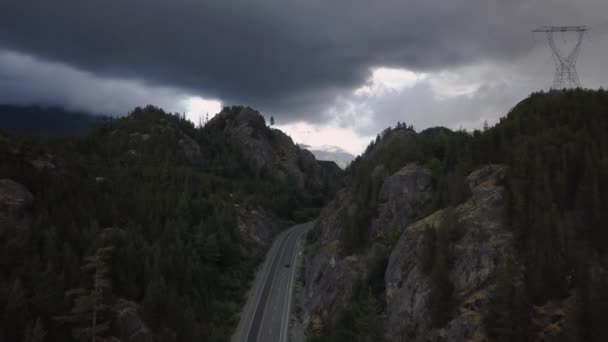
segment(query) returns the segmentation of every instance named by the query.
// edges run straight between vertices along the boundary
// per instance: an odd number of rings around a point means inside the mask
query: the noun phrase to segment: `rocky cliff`
[[[309,324],[310,330],[317,330],[335,317],[349,302],[356,281],[366,277],[371,272],[385,262],[390,250],[392,237],[399,234],[431,198],[433,185],[430,171],[416,164],[409,164],[394,174],[384,178],[379,193],[377,214],[364,234],[370,239],[369,246],[361,253],[346,255],[340,240],[346,225],[360,209],[357,204],[350,189],[343,190],[322,212],[311,234],[305,261],[305,276],[303,308],[305,324]]]
[[[299,190],[309,193],[334,193],[341,185],[342,170],[333,162],[318,162],[310,151],[303,149],[296,145],[290,137],[281,131],[267,126],[264,117],[258,112],[248,107],[233,106],[225,108],[205,125],[205,130],[218,134],[240,152],[256,175],[269,177],[283,183],[288,183]]]
[[[386,338],[391,341],[420,341],[435,340],[447,341],[484,340],[485,334],[482,321],[493,277],[500,262],[504,257],[512,253],[512,235],[506,230],[502,219],[504,188],[500,184],[504,176],[505,167],[497,165],[491,165],[478,170],[469,175],[468,180],[472,193],[471,199],[452,209],[441,210],[408,226],[391,253],[385,275],[387,312],[386,327]],[[433,330],[429,303],[432,290],[432,280],[429,274],[423,270],[424,237],[425,229],[435,229],[446,224],[453,230],[449,245],[450,254],[452,264],[449,271],[449,280],[453,287],[452,301],[456,304],[452,315],[444,328]],[[451,225],[444,220],[452,220]]]
[[[335,320],[343,310],[351,304],[354,288],[359,280],[377,278],[379,272],[383,277],[385,312],[383,316],[385,336],[389,341],[459,341],[473,339],[483,340],[485,335],[482,323],[496,270],[502,258],[511,253],[512,236],[505,228],[502,215],[504,190],[502,184],[506,168],[501,165],[488,165],[473,172],[466,178],[472,194],[470,198],[456,207],[443,209],[421,219],[419,215],[432,199],[435,193],[434,179],[430,171],[416,164],[409,164],[389,176],[377,176],[383,172],[383,166],[377,167],[371,176],[381,178],[377,201],[377,211],[367,227],[368,246],[353,255],[343,255],[340,238],[348,224],[348,217],[354,215],[358,209],[349,188],[344,190],[323,211],[309,239],[305,261],[305,273],[301,303],[303,324],[308,327],[308,334],[313,336]],[[451,309],[448,322],[436,329],[432,321],[429,298],[434,284],[428,271],[423,269],[424,239],[425,229],[439,229],[441,225],[450,227],[449,251],[451,262],[448,278],[453,288]]]

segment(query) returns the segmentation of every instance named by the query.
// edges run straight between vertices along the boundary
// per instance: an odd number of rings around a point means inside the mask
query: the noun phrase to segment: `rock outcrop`
[[[394,232],[393,229],[402,228],[414,214],[415,215],[432,197],[433,193],[433,177],[429,170],[422,168],[415,164],[409,164],[394,174],[386,178],[382,184],[378,197],[378,208],[379,216],[372,222],[371,231],[371,238],[374,239]]]
[[[33,202],[33,195],[25,186],[10,179],[0,179],[0,218],[18,215],[22,214]]]
[[[386,327],[386,338],[391,341],[416,341],[437,340],[443,341],[482,340],[485,335],[481,322],[492,285],[491,281],[502,258],[512,252],[512,235],[505,228],[502,217],[503,199],[504,189],[500,184],[505,172],[505,167],[498,165],[492,165],[473,172],[468,178],[472,194],[471,198],[451,211],[441,210],[407,227],[391,254],[385,276],[387,312]],[[446,219],[458,221],[458,239],[450,242],[452,267],[449,272],[449,279],[453,286],[453,299],[458,305],[450,321],[443,329],[432,330],[429,306],[429,297],[431,290],[431,282],[429,275],[422,271],[421,257],[424,230],[429,227],[437,228]]]
[[[132,301],[128,301],[120,298],[114,307],[115,313],[115,318],[114,322],[116,334],[121,342],[152,342],[156,341],[152,332],[145,324],[142,317],[140,306]]]
[[[40,171],[52,170],[56,168],[56,166],[51,162],[52,156],[48,155],[43,157],[42,157],[29,161],[31,165],[35,168]]]
[[[350,300],[354,284],[357,280],[365,277],[379,263],[389,255],[383,234],[398,234],[411,220],[417,213],[419,209],[431,199],[433,184],[430,171],[416,164],[409,164],[391,176],[385,178],[381,167],[371,175],[380,183],[378,212],[368,228],[367,236],[374,236],[365,251],[356,255],[343,255],[340,240],[347,222],[360,210],[349,189],[340,191],[335,198],[322,212],[313,230],[310,234],[313,242],[308,245],[305,259],[304,294],[302,302],[304,324],[309,326],[309,329],[315,329],[334,319]]]
[[[372,187],[377,186],[376,215],[372,218],[366,233],[370,240],[365,248],[355,255],[342,255],[340,239],[349,220],[360,210],[352,192],[344,188],[324,210],[310,236],[304,261],[305,273],[302,294],[299,298],[302,311],[302,324],[314,333],[334,320],[350,301],[354,287],[359,279],[366,279],[382,260],[388,258],[388,264],[384,273],[386,309],[385,324],[386,338],[390,341],[455,341],[487,339],[483,326],[483,318],[486,312],[496,270],[503,257],[512,253],[512,236],[503,223],[503,200],[504,190],[502,183],[506,170],[503,165],[489,165],[471,173],[467,178],[471,193],[470,198],[456,207],[440,210],[420,220],[413,222],[434,196],[434,181],[430,171],[416,164],[409,164],[388,177],[383,166],[377,166],[370,174]],[[431,320],[430,299],[432,280],[428,271],[422,271],[423,236],[425,229],[439,227],[448,219],[452,230],[449,242],[451,266],[447,275],[453,288],[454,307],[448,323],[440,328],[434,328]],[[390,241],[398,236],[397,243]]]
[[[282,220],[265,211],[264,208],[250,209],[238,204],[234,204],[237,214],[237,236],[242,245],[253,254],[261,255],[269,247],[277,233],[289,225],[289,223]]]
[[[202,156],[199,144],[187,135],[182,133],[182,137],[177,141],[182,150],[186,159],[192,164],[197,165],[201,163]],[[149,138],[147,139],[143,139],[143,141],[147,141]]]
[[[334,170],[327,172],[329,167],[320,165],[310,151],[302,149],[296,145],[290,137],[281,131],[267,127],[263,116],[258,112],[248,107],[236,107],[226,108],[207,123],[205,129],[223,134],[227,141],[240,151],[252,170],[259,176],[263,175],[284,183],[290,183],[300,190],[318,192],[324,188],[331,187],[331,192],[337,190],[341,184],[340,177],[334,177],[337,172],[341,177],[341,171],[336,165]]]

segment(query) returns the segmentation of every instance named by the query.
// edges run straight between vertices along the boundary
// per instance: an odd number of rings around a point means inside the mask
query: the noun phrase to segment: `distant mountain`
[[[0,105],[0,130],[11,133],[38,136],[68,136],[81,135],[86,133],[97,123],[103,120],[104,116],[96,116],[88,113],[67,111],[61,108],[30,106]]]
[[[356,157],[339,147],[335,146],[328,145],[316,146],[311,146],[303,144],[299,144],[300,148],[306,149],[313,153],[316,159],[319,160],[334,161],[340,168],[345,169],[348,164]]]

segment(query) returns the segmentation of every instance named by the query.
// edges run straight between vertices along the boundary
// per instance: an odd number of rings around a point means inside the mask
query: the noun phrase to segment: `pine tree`
[[[7,297],[6,305],[4,311],[3,323],[6,337],[9,341],[22,339],[23,331],[26,327],[27,318],[29,314],[26,294],[19,279],[15,279]]]
[[[511,304],[513,300],[514,294],[513,278],[511,262],[506,259],[497,268],[496,284],[489,303],[489,309],[485,321],[486,328],[490,337],[500,340],[510,340],[509,334],[511,333],[513,320],[511,309]]]
[[[439,327],[443,326],[448,322],[453,306],[453,285],[449,278],[450,264],[451,266],[450,256],[449,233],[447,223],[444,218],[442,223],[438,228],[436,234],[436,239],[434,263],[431,274],[430,311],[432,321],[434,326]]]
[[[110,255],[113,249],[112,247],[103,247],[98,249],[94,255],[85,258],[86,263],[80,268],[83,272],[92,274],[92,283],[90,287],[84,288],[77,288],[66,291],[66,296],[73,300],[73,305],[69,314],[65,316],[58,317],[59,321],[71,324],[73,337],[80,341],[92,340],[94,342],[98,336],[102,335],[108,331],[110,326],[110,322],[106,315],[109,308],[104,299],[110,290],[111,286],[108,277],[109,270],[106,262]]]
[[[484,325],[491,341],[518,341],[527,340],[528,325],[529,323],[528,314],[528,308],[523,291],[516,286],[515,264],[512,258],[508,255],[501,263],[498,267],[496,273],[496,284],[489,301],[488,307],[488,311],[484,320]]]
[[[270,119],[270,126],[273,126],[275,124],[275,120],[273,116],[271,116]]]
[[[423,234],[421,248],[419,256],[420,256],[420,261],[421,269],[423,273],[428,274],[432,269],[435,262],[436,237],[435,228],[427,224],[424,229]]]
[[[158,270],[159,265],[154,265],[155,270],[153,278],[148,283],[143,301],[144,318],[148,325],[154,328],[159,328],[165,315],[166,306],[167,302],[166,298],[167,292],[167,287],[165,281]]]
[[[40,317],[38,317],[35,322],[33,326],[34,327],[28,327],[25,338],[24,342],[44,342],[46,334],[46,330],[44,328],[40,319]]]

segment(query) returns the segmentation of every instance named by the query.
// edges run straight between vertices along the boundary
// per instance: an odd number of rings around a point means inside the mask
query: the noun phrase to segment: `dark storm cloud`
[[[94,1],[72,0],[37,1],[31,0],[7,0],[0,3],[0,46],[44,59],[62,62],[102,77],[137,79],[156,85],[170,87],[221,99],[226,103],[247,103],[266,111],[276,111],[312,121],[321,119],[321,110],[338,94],[361,85],[369,76],[369,68],[380,65],[427,71],[442,69],[486,59],[508,60],[526,53],[530,48],[530,28],[539,24],[552,24],[546,18],[559,22],[563,19],[577,19],[581,14],[569,5],[555,5],[555,1],[501,0],[420,0],[416,1],[324,0],[207,1],[183,0],[98,0]]]
[[[182,112],[185,108],[180,102],[186,99],[186,95],[174,89],[163,87],[150,87],[137,82],[97,78],[92,74],[80,71],[63,64],[43,62],[23,54],[5,51],[0,48],[0,103],[7,103],[19,105],[29,105],[33,104],[59,106],[74,110],[83,110],[94,114],[117,115],[123,115],[137,106],[152,103],[168,110]]]

